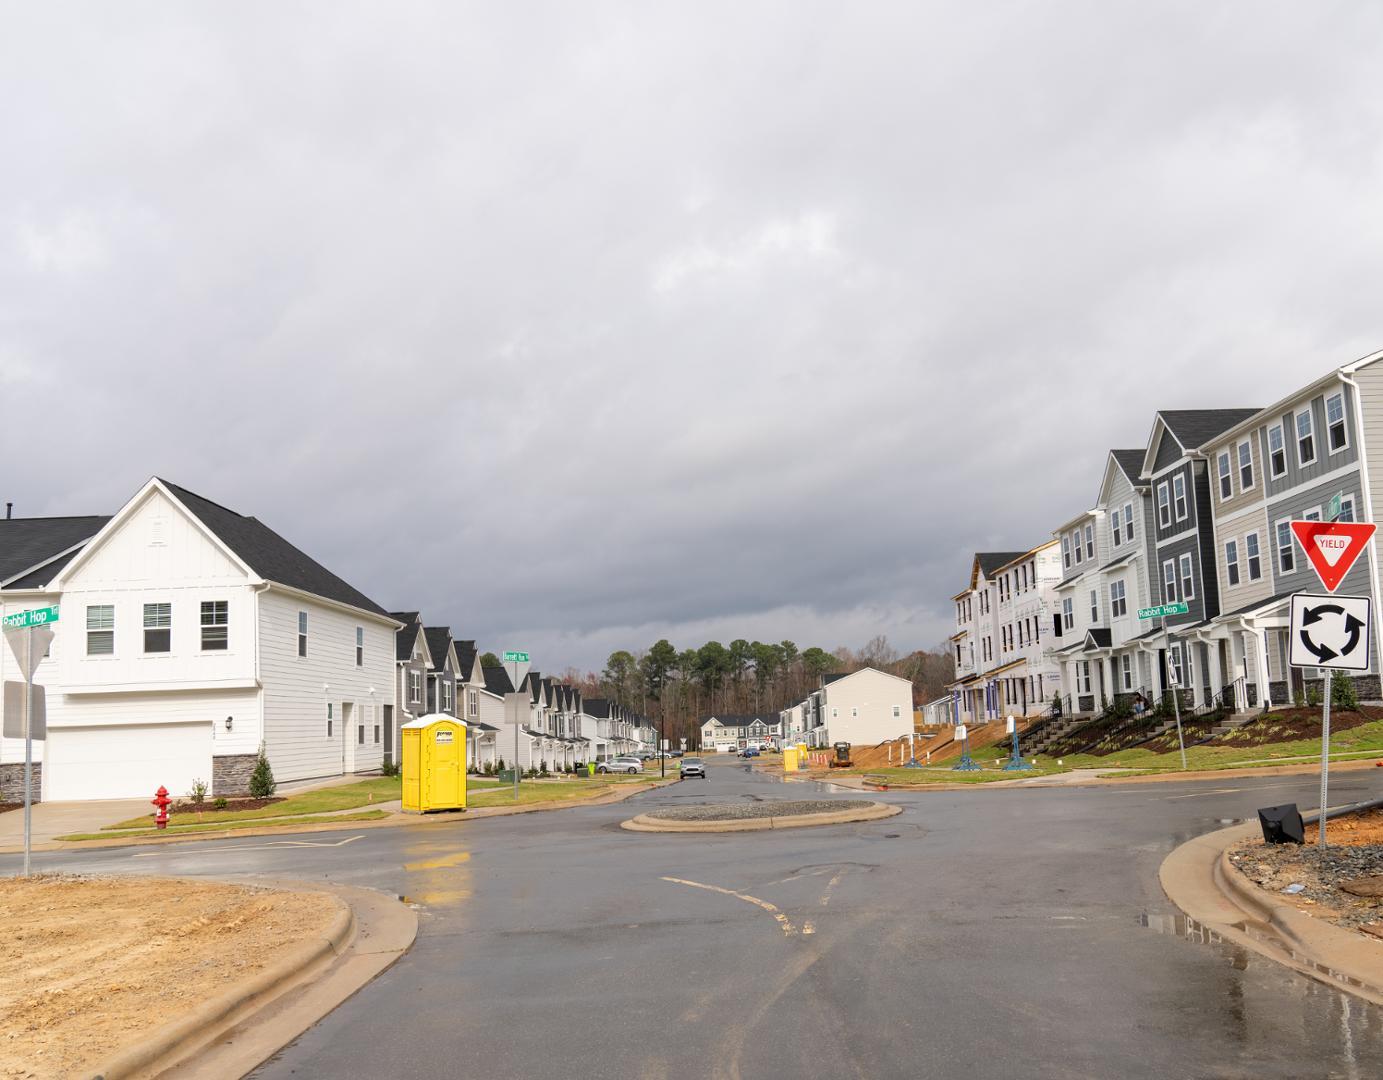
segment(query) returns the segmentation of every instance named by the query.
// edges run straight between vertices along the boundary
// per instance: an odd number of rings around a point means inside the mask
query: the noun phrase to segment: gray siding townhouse
[[[425,627],[425,633],[431,660],[427,689],[427,713],[441,713],[456,716],[457,668],[457,659],[449,627]]]
[[[1222,666],[1239,710],[1290,702],[1302,688],[1300,672],[1287,667],[1289,601],[1295,591],[1321,591],[1320,584],[1289,528],[1292,520],[1372,521],[1368,484],[1370,448],[1361,434],[1383,401],[1370,408],[1364,387],[1383,389],[1383,367],[1376,356],[1334,370],[1206,442],[1201,449],[1210,466],[1215,535],[1214,557],[1223,611],[1195,633]],[[1338,590],[1343,595],[1370,595],[1378,612],[1376,551],[1355,563]],[[1354,680],[1362,698],[1379,700],[1379,658],[1375,649],[1369,672]],[[1383,445],[1383,430],[1374,441]]]
[[[404,624],[395,635],[396,657],[396,700],[399,704],[400,724],[394,725],[390,716],[385,720],[384,755],[386,764],[401,761],[401,736],[398,730],[402,725],[426,712],[426,688],[431,660],[419,611],[389,613],[391,617]]]
[[[1028,551],[978,552],[973,559],[969,587],[955,597],[958,630],[950,642],[956,661],[956,679],[948,686],[957,702],[961,721],[999,717],[1003,708],[994,675],[1003,664],[1001,657],[1004,640],[999,614],[1000,602],[1000,572],[1028,555]],[[813,709],[811,720],[820,721],[820,710]]]
[[[1158,581],[1157,602],[1186,602],[1188,614],[1166,618],[1154,678],[1153,694],[1159,698],[1167,686],[1168,665],[1176,675],[1178,684],[1196,707],[1219,695],[1227,684],[1223,664],[1207,650],[1195,630],[1220,614],[1219,580],[1215,570],[1215,534],[1209,462],[1200,448],[1255,414],[1258,409],[1220,409],[1212,410],[1164,410],[1157,412],[1145,455],[1142,472],[1151,485],[1154,521],[1153,567]]]

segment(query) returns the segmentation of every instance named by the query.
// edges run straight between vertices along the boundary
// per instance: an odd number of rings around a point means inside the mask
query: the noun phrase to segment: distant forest
[[[881,634],[856,651],[842,645],[830,652],[814,646],[801,650],[790,640],[773,643],[737,639],[726,645],[717,641],[680,651],[665,638],[640,651],[613,651],[600,673],[567,669],[560,678],[579,686],[587,696],[608,697],[645,716],[663,720],[667,738],[691,737],[703,717],[712,714],[769,714],[798,703],[827,674],[873,667],[911,680],[915,705],[941,697],[954,674],[949,652],[944,643],[933,650],[900,655]]]

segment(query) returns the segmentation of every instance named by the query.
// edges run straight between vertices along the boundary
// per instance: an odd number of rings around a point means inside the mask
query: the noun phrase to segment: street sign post
[[[32,744],[35,737],[42,738],[46,731],[46,705],[42,719],[43,732],[36,735],[36,717],[33,675],[55,637],[54,631],[46,627],[59,620],[59,606],[52,606],[13,613],[2,618],[4,636],[19,665],[24,678],[24,719],[23,732],[25,743],[24,793],[24,848],[23,875],[29,877],[31,858],[32,760]],[[8,727],[8,693],[6,723]]]
[[[1179,615],[1189,614],[1189,604],[1184,601],[1176,601],[1137,610],[1137,615],[1140,620],[1147,620],[1160,618],[1164,620],[1162,628],[1166,632],[1165,620],[1168,616]],[[1184,739],[1179,707],[1179,694],[1176,684],[1176,676],[1168,663],[1169,681],[1172,686],[1172,693],[1181,760],[1184,771],[1187,767]],[[1169,652],[1172,643],[1168,633],[1167,644]]]
[[[1339,670],[1367,670],[1369,666],[1372,621],[1371,598],[1297,593],[1292,597],[1289,636],[1289,665],[1300,668],[1313,667],[1323,669],[1321,777],[1318,847],[1326,847],[1326,810],[1328,802],[1329,746],[1334,671]]]
[[[519,691],[519,666],[530,662],[529,652],[520,650],[506,650],[503,655],[503,662],[509,669],[510,680],[514,690]],[[514,733],[513,792],[516,806],[518,802],[519,782],[519,757],[521,715],[515,715]]]
[[[1366,548],[1377,528],[1370,523],[1293,520],[1290,524],[1298,542],[1325,589],[1332,593],[1337,590],[1350,569]]]

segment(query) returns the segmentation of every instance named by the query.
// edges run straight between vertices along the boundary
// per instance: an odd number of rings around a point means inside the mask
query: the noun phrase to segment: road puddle
[[[402,899],[407,903],[437,908],[457,906],[473,897],[472,854],[469,850],[420,841],[410,844],[404,851],[405,858],[410,859],[402,864],[406,875]]]

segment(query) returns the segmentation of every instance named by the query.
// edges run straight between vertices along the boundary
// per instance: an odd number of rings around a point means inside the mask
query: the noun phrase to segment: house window
[[[1091,621],[1092,625],[1099,622],[1098,591],[1092,588],[1089,594]]]
[[[471,717],[478,717],[478,690],[472,689],[467,692],[468,714]]]
[[[1341,507],[1339,515],[1335,520],[1342,522],[1355,522],[1355,501],[1353,495],[1346,495],[1341,497]]]
[[[1083,547],[1081,541],[1081,535],[1079,527],[1073,535],[1073,540],[1075,552],[1075,560],[1078,565],[1083,562]]]
[[[1157,492],[1158,516],[1160,527],[1165,528],[1169,527],[1171,523],[1168,486],[1165,482],[1158,485]]]
[[[378,745],[381,741],[381,729],[379,724],[375,724],[373,728],[374,743]]]
[[[1062,620],[1063,630],[1072,630],[1074,621],[1073,612],[1073,600],[1070,596],[1062,599]]]
[[[1227,583],[1231,586],[1237,586],[1240,582],[1240,575],[1237,542],[1233,540],[1227,540],[1224,545],[1227,576]]]
[[[1091,693],[1091,674],[1089,661],[1080,661],[1077,666],[1077,672],[1078,692],[1082,694],[1087,694]]]
[[[1110,583],[1111,613],[1111,619],[1127,616],[1126,582],[1122,579]]]
[[[1128,691],[1132,690],[1133,679],[1132,668],[1132,659],[1131,654],[1125,653],[1121,658],[1123,690]]]
[[[331,738],[333,734],[333,703],[329,702],[326,705],[326,737]]]
[[[1121,511],[1116,508],[1111,515],[1112,540],[1115,547],[1120,546],[1122,541],[1121,524]]]
[[[114,655],[114,605],[91,605],[86,608],[87,655],[91,656]]]
[[[858,707],[851,707],[851,718],[858,718]]]
[[[1326,404],[1327,433],[1329,452],[1333,454],[1347,448],[1348,442],[1343,403],[1343,393],[1338,393],[1327,397]]]
[[[1188,510],[1185,489],[1185,479],[1183,475],[1179,474],[1172,478],[1174,507],[1176,520],[1180,521],[1188,517]]]
[[[355,644],[355,663],[357,667],[363,667],[364,636],[362,627],[357,626],[355,632],[356,641]]]
[[[1279,424],[1268,429],[1269,460],[1270,472],[1271,477],[1275,479],[1284,476],[1287,471],[1283,425]]]
[[[1127,539],[1131,542],[1135,539],[1135,528],[1133,514],[1133,505],[1129,503],[1124,506],[1124,521]]]
[[[143,609],[144,653],[166,653],[171,651],[171,603],[145,603]]]
[[[1174,561],[1168,560],[1163,565],[1164,603],[1176,602],[1176,570]]]
[[[1186,602],[1195,598],[1194,583],[1192,573],[1193,566],[1191,554],[1183,554],[1180,558],[1181,584],[1182,588],[1181,599]]]
[[[832,707],[831,711],[831,715],[832,719],[836,719],[839,715],[839,711],[838,707]]]
[[[358,725],[358,745],[365,745],[365,725],[363,722]]]
[[[1084,528],[1085,545],[1087,558],[1092,559],[1095,557],[1095,553],[1093,535],[1093,526],[1087,523]]]
[[[418,703],[421,699],[421,686],[422,682],[421,673],[411,668],[408,672],[409,694],[409,701]]]
[[[1295,568],[1295,558],[1293,546],[1293,536],[1289,521],[1284,520],[1276,523],[1276,533],[1279,562],[1279,572],[1285,574],[1293,572]]]
[[[1185,685],[1182,675],[1182,660],[1180,644],[1174,644],[1169,647],[1167,656],[1171,679],[1173,685],[1180,687]]]
[[[1297,444],[1297,453],[1299,465],[1304,467],[1315,462],[1316,454],[1314,443],[1314,433],[1312,412],[1309,407],[1295,415],[1295,425]]]
[[[892,707],[893,717],[896,718],[901,718],[901,705],[895,705]]]
[[[1254,479],[1251,444],[1247,440],[1238,444],[1238,459],[1240,486],[1241,491],[1250,490],[1254,485]]]
[[[308,613],[305,611],[298,611],[298,633],[297,650],[299,658],[308,656]]]
[[[228,601],[202,601],[200,605],[200,620],[201,650],[206,651],[225,651],[228,647]]]
[[[1249,533],[1245,538],[1245,551],[1249,581],[1255,581],[1260,580],[1262,575],[1261,558],[1258,533]]]
[[[1069,569],[1072,564],[1071,544],[1069,535],[1063,535],[1062,540],[1063,563],[1065,568]]]
[[[1217,458],[1217,465],[1220,497],[1221,501],[1228,501],[1232,495],[1232,467],[1229,453],[1225,451],[1220,453]]]

